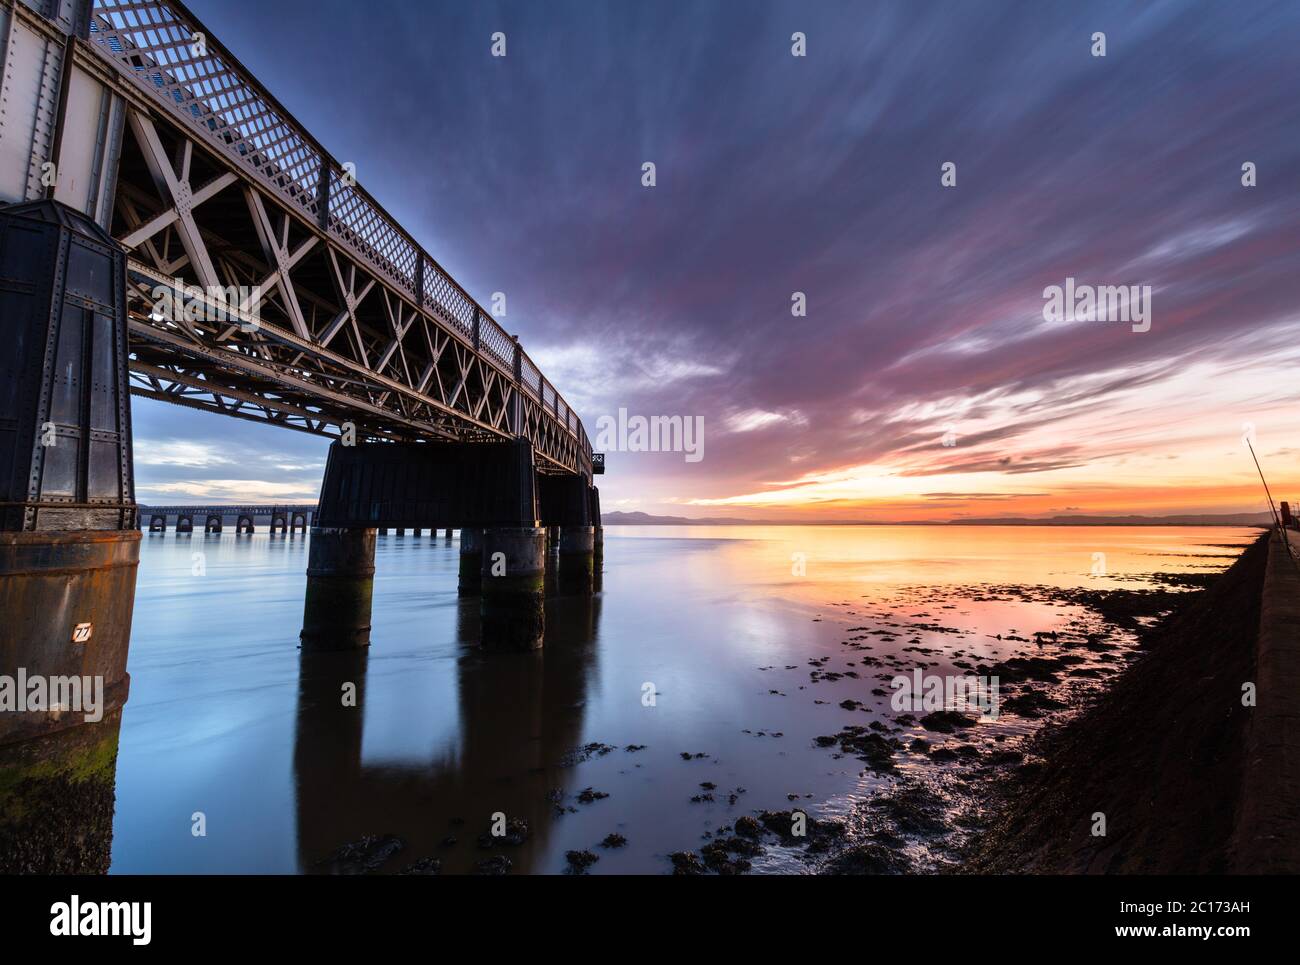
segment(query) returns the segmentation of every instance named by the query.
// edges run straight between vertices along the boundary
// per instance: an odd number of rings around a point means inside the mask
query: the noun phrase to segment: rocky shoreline
[[[1034,724],[1025,736],[982,734],[974,719],[956,712],[895,716],[889,724],[853,725],[812,742],[837,758],[856,757],[867,771],[888,779],[889,785],[854,806],[848,818],[805,817],[805,834],[790,833],[798,811],[762,811],[708,834],[705,846],[669,856],[675,874],[761,872],[761,856],[779,852],[820,874],[1176,872],[1222,872],[1231,829],[1247,712],[1241,703],[1241,685],[1251,674],[1267,540],[1251,543],[1222,574],[1147,574],[1140,589],[1103,589],[1038,586],[971,586],[957,592],[967,600],[1049,604],[1089,614],[1057,631],[998,638],[1025,645],[1013,655],[993,663],[953,661],[974,673],[1000,675],[1007,695],[1001,704],[1008,717]],[[859,650],[855,665],[895,669],[890,658],[864,662]],[[813,681],[837,676],[822,662],[813,672]],[[850,652],[865,646],[866,635],[844,641]],[[1106,834],[1096,835],[1097,815],[1105,815]],[[936,623],[931,632],[964,633]]]
[[[1253,679],[1255,641],[1259,624],[1260,592],[1268,551],[1266,534],[1249,546],[1226,572],[1207,581],[1207,587],[1187,595],[1170,615],[1144,633],[1143,655],[1078,715],[1040,733],[1031,744],[1042,763],[1028,771],[1011,772],[995,786],[983,818],[956,871],[964,873],[1224,873],[1241,777],[1248,710],[1242,703],[1242,685]],[[1105,817],[1105,835],[1097,833],[1098,814]]]

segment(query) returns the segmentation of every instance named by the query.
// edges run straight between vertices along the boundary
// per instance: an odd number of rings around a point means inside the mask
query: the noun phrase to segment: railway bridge
[[[482,644],[523,650],[541,646],[544,634],[542,595],[549,560],[565,593],[593,593],[600,566],[599,498],[592,477],[604,470],[577,415],[513,337],[358,183],[353,166],[334,158],[182,4],[166,0],[0,0],[0,323],[6,335],[0,354],[0,672],[103,676],[112,703],[122,703],[141,525],[133,490],[130,395],[333,438],[311,527],[302,641],[304,649],[341,649],[368,644],[376,534],[383,528],[449,527],[461,531],[460,591],[480,598]],[[0,743],[57,726],[59,714],[0,719]]]

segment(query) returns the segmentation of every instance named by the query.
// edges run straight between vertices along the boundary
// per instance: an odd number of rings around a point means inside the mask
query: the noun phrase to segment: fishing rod
[[[1275,524],[1281,533],[1283,542],[1289,557],[1294,561],[1295,558],[1290,546],[1285,527],[1282,523],[1278,514],[1267,483],[1250,439],[1246,437],[1245,441],[1261,479],[1270,506],[1270,510]]]

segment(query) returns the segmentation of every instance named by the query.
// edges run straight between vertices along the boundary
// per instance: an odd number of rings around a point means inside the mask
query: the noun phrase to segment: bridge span
[[[0,353],[0,612],[0,671],[103,676],[115,708],[125,701],[127,652],[141,527],[154,529],[134,501],[130,395],[332,438],[318,506],[286,508],[285,528],[311,528],[302,642],[304,649],[351,648],[368,644],[376,534],[382,530],[460,529],[460,593],[480,598],[482,644],[521,650],[542,646],[546,566],[556,565],[561,592],[591,594],[600,585],[600,499],[592,478],[604,469],[579,418],[520,345],[357,181],[354,167],[333,157],[183,4],[158,0],[0,0],[0,322],[8,336]],[[30,713],[0,719],[0,744],[62,728],[69,715]]]

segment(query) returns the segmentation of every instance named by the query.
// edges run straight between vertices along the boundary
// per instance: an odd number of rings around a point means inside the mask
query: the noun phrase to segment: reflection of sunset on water
[[[381,537],[377,553],[372,644],[362,656],[300,656],[289,630],[301,615],[303,542],[265,537],[155,537],[144,542],[131,662],[133,693],[122,719],[113,844],[113,871],[323,871],[338,848],[369,835],[396,835],[406,844],[384,870],[436,856],[446,871],[472,871],[487,855],[475,843],[495,811],[525,817],[532,831],[526,843],[504,852],[516,871],[563,871],[566,850],[595,848],[601,857],[590,872],[666,871],[665,854],[697,846],[700,834],[758,811],[791,807],[790,794],[813,816],[843,816],[896,779],[814,745],[814,738],[875,721],[895,728],[888,677],[922,666],[928,673],[969,673],[1026,649],[1041,656],[1067,652],[1032,635],[1098,620],[1082,606],[1050,597],[1053,588],[1139,587],[1143,573],[1213,573],[1252,531],[1209,528],[976,528],[918,527],[615,527],[607,530],[604,589],[584,612],[578,599],[549,599],[545,648],[531,655],[484,654],[474,642],[475,611],[455,599],[456,547],[438,540]],[[969,762],[935,760],[906,748],[920,734],[938,748],[974,743],[986,757],[1042,720],[1006,712],[968,737],[902,728],[894,774],[931,778]],[[228,828],[220,850],[192,847],[185,828],[170,829],[164,815],[200,797]],[[332,710],[341,680],[358,682],[362,709],[346,718]],[[1098,650],[1070,669],[1119,666],[1127,646],[1116,632],[1113,649]],[[802,869],[801,854],[778,848],[754,861],[758,869]],[[193,545],[208,554],[207,577],[196,587],[186,576]],[[989,587],[1027,585],[1044,589],[1021,597]],[[610,833],[627,837],[625,848],[594,847]],[[1098,678],[1061,676],[1066,689],[1093,685]],[[1092,575],[1095,552],[1105,552],[1107,576]],[[213,625],[196,651],[192,627]],[[795,553],[804,554],[804,577],[791,575]],[[657,694],[653,708],[641,701],[647,681]]]

